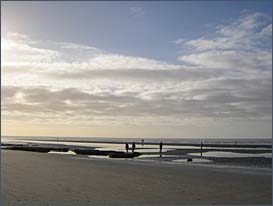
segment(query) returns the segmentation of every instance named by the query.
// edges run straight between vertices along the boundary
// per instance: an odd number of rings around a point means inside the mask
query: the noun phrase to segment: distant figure
[[[201,154],[201,158],[202,156],[202,154],[203,150],[202,152],[203,148],[202,150],[203,144],[201,141],[201,152],[200,150]]]
[[[160,142],[159,146],[160,158],[162,156],[162,152],[163,144],[164,143]]]
[[[142,147],[144,144],[144,139],[142,139]]]
[[[126,143],[125,148],[127,153],[128,153],[129,147],[128,143]]]
[[[136,146],[134,141],[132,144],[132,152],[134,153],[135,148]]]

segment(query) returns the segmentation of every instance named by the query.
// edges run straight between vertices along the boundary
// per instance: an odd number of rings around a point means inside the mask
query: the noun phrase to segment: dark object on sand
[[[11,150],[18,150],[25,151],[38,152],[42,152],[46,153],[51,151],[62,152],[68,152],[69,150],[69,148],[64,148],[52,147],[48,147],[47,145],[47,147],[31,145],[9,145],[11,146],[7,146],[6,149]]]
[[[131,158],[136,157],[141,155],[140,153],[136,152],[130,153],[118,151],[108,150],[103,151],[92,149],[76,149],[73,151],[77,154],[84,155],[88,155],[105,156],[109,156],[111,158]]]
[[[30,146],[24,145],[26,146],[22,146],[12,145],[14,146],[9,146],[8,149],[11,150],[17,150],[26,151],[37,152],[41,152],[46,153],[50,151],[50,148],[44,147]]]
[[[50,151],[61,152],[68,152],[69,150],[69,148],[50,148]]]
[[[109,156],[111,158],[132,158],[140,156],[141,154],[137,152],[131,153],[117,152],[113,152],[115,153],[110,153]]]
[[[163,144],[164,143],[160,142],[159,146],[160,154],[162,152]]]
[[[164,143],[160,142],[159,147],[160,157],[162,157],[162,152],[163,144]]]
[[[133,142],[132,145],[132,151],[134,154],[134,149],[135,151],[136,146],[135,142]]]
[[[202,158],[203,148],[203,144],[202,141],[200,147],[201,145],[201,152],[200,150],[201,156]]]
[[[194,161],[190,158],[186,160],[188,161],[186,162],[190,162]]]
[[[126,143],[125,148],[127,153],[128,153],[129,147],[128,143]]]
[[[103,151],[91,149],[76,149],[73,151],[77,154],[84,155],[93,155],[102,156],[106,156],[110,154],[110,153],[114,153],[116,151],[107,150]]]

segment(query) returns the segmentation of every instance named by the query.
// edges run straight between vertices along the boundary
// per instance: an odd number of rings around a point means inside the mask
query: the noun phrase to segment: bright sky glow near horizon
[[[31,2],[1,2],[1,99],[2,135],[33,136],[129,137],[184,138],[272,138],[272,1],[227,1],[223,2],[209,1],[187,1],[115,2]]]

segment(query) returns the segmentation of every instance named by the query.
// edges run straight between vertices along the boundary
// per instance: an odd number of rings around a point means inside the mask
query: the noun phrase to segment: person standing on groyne
[[[159,146],[160,158],[162,156],[162,152],[163,144],[164,143],[160,142]]]
[[[132,151],[134,154],[135,146],[136,148],[135,143],[136,142],[133,142],[132,145]]]
[[[126,143],[125,148],[127,153],[128,153],[129,147],[128,143]]]

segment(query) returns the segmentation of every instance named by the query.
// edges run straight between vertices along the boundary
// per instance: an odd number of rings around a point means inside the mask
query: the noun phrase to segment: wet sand
[[[272,197],[272,174],[256,174],[236,172],[229,170],[188,165],[184,165],[120,160],[111,160],[87,158],[79,155],[67,155],[1,150],[2,193],[2,200],[5,206],[14,205],[23,206],[30,205],[34,206],[47,205],[57,206],[88,205],[198,205],[249,205],[253,204],[262,205],[271,205]]]

